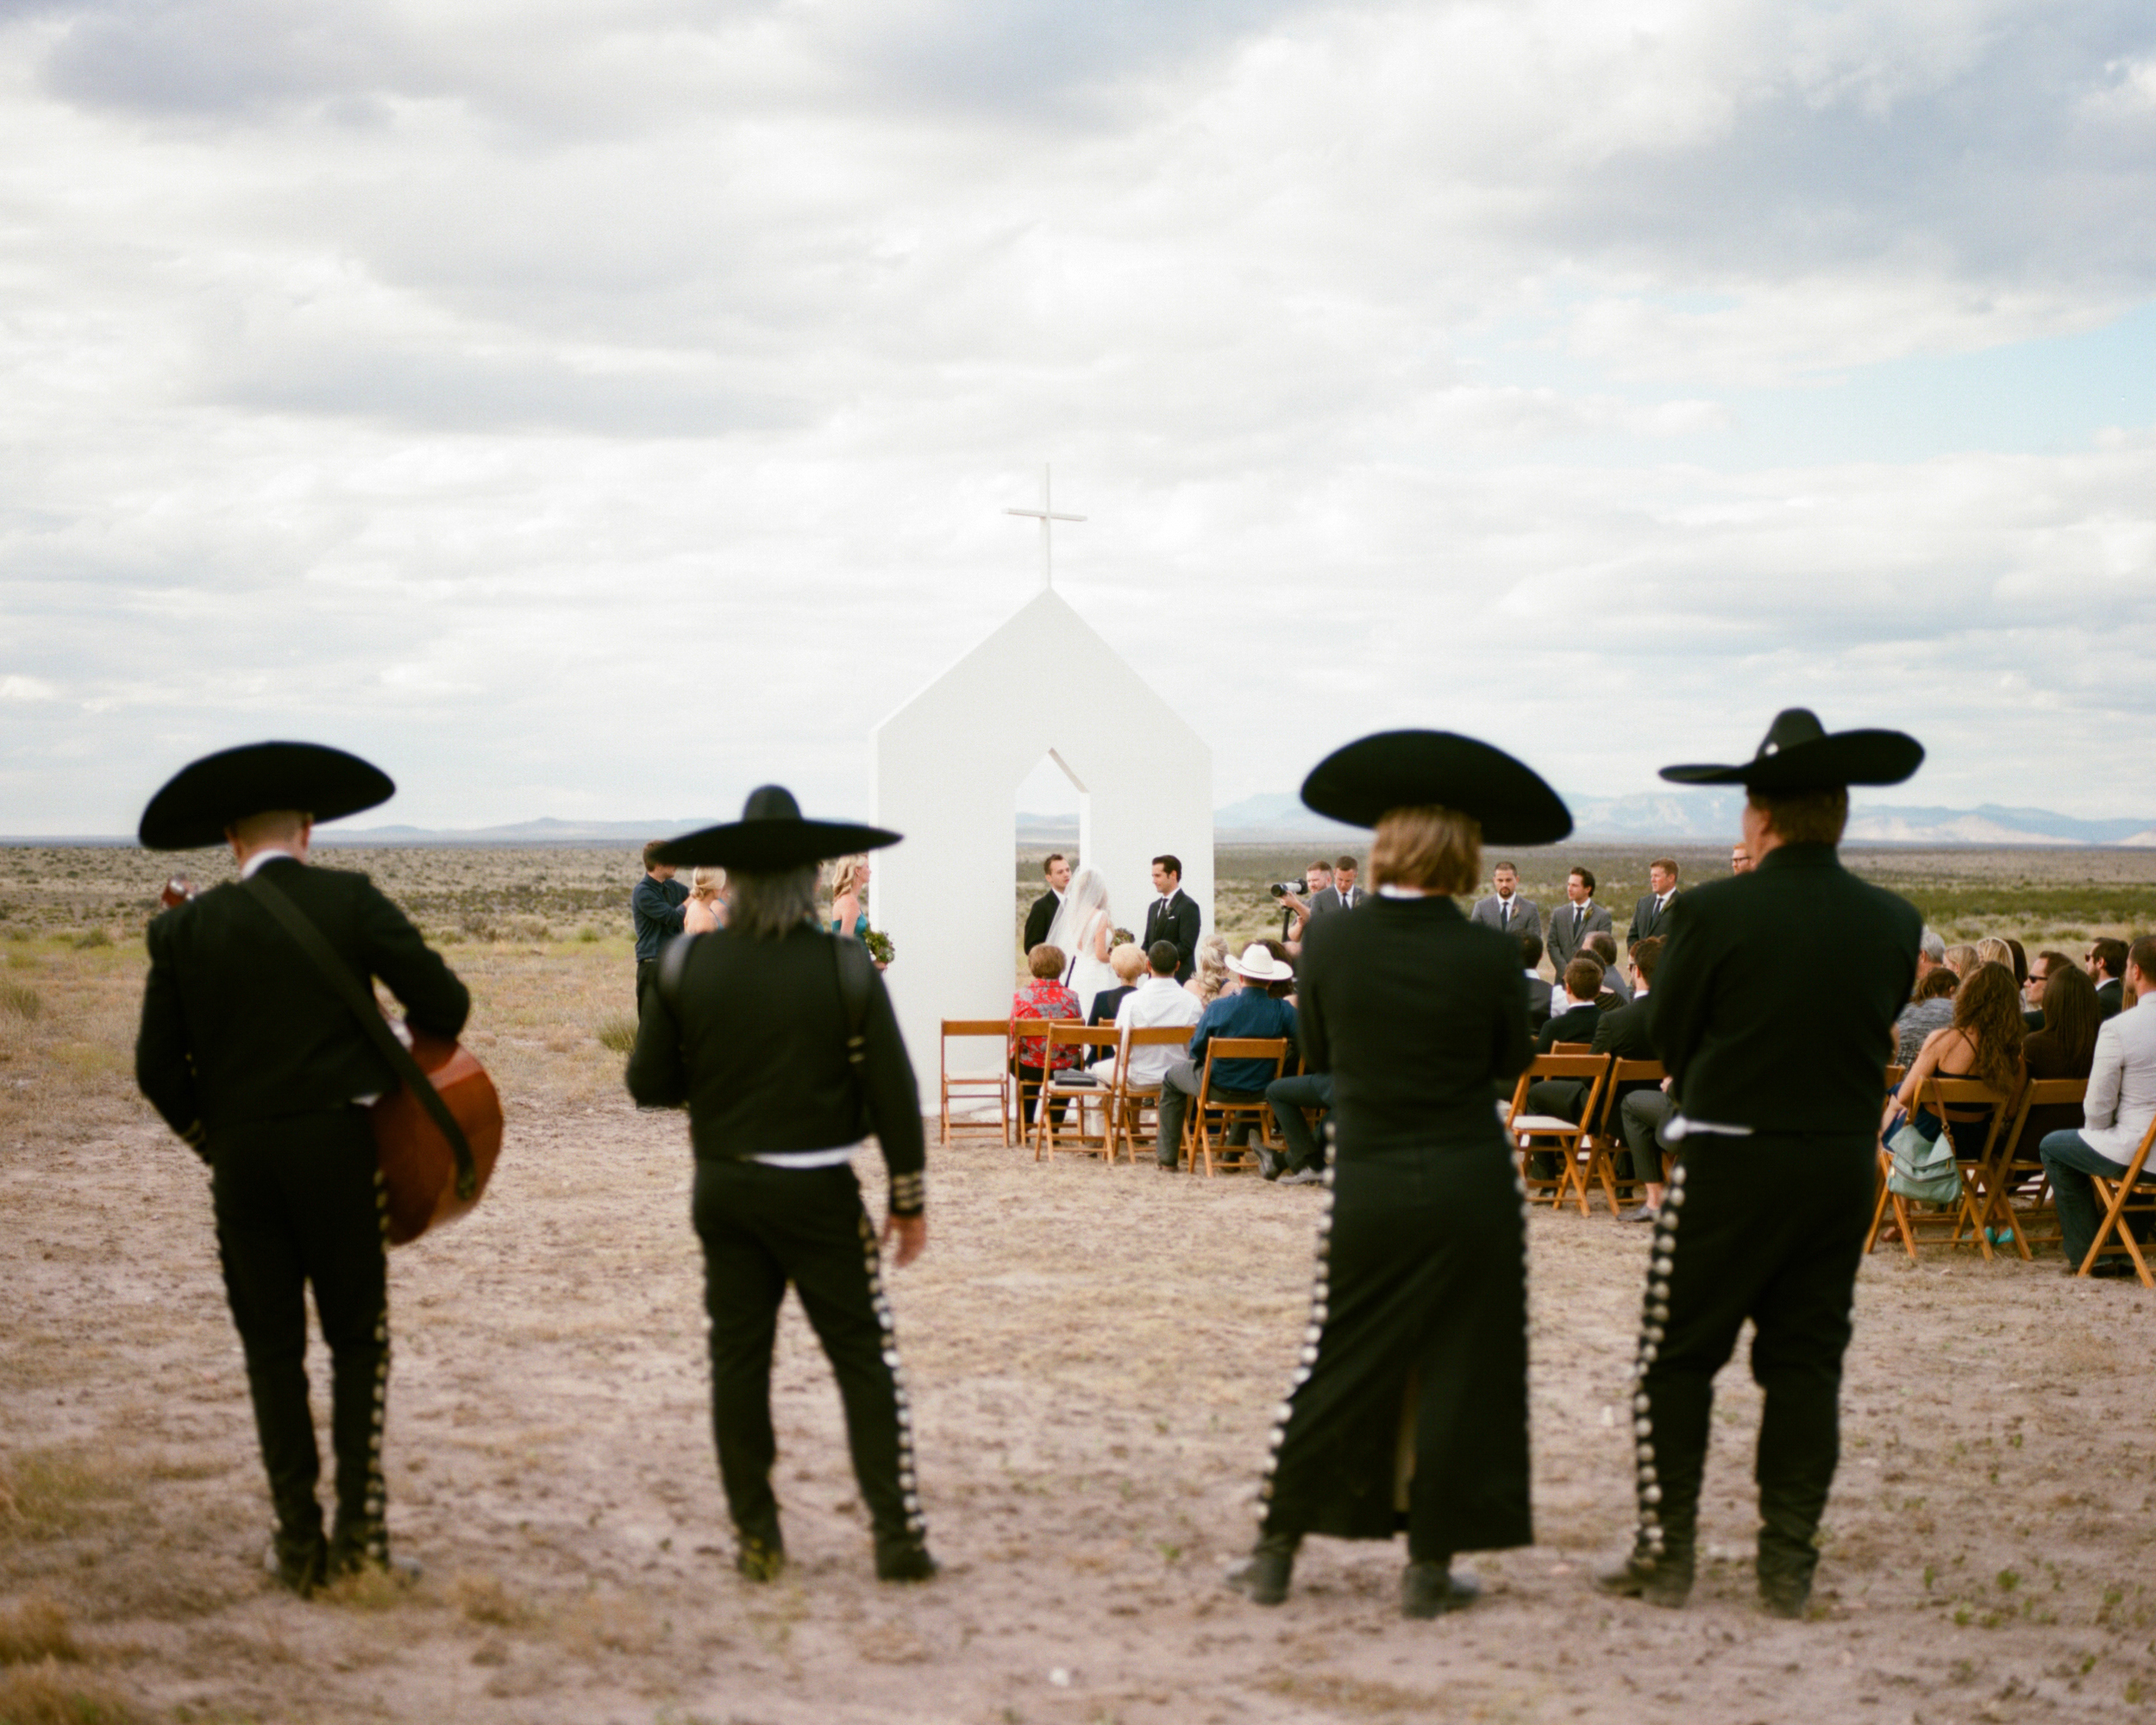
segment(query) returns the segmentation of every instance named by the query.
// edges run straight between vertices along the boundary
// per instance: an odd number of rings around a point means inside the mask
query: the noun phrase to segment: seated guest
[[[2089,1176],[2092,1173],[2115,1179],[2123,1176],[2156,1113],[2156,1002],[2147,1000],[2156,969],[2156,936],[2135,940],[2121,967],[2143,1004],[2103,1020],[2097,1032],[2082,1128],[2051,1133],[2041,1141],[2040,1157],[2056,1196],[2068,1272],[2075,1273],[2093,1243],[2101,1219]],[[2132,1274],[2131,1263],[2122,1255],[2099,1259],[2091,1274]]]
[[[1927,1037],[1951,1024],[1953,1017],[1953,998],[1959,979],[1943,962],[1918,981],[1914,1002],[1904,1009],[1896,1021],[1896,1044],[1894,1063],[1906,1069],[1913,1065]]]
[[[2103,1022],[2093,983],[2065,955],[2046,952],[2034,960],[2033,982],[2040,978],[2043,991],[2038,1017],[2040,1027],[2027,1037],[2023,1051],[2030,1080],[2087,1079],[2091,1074],[2097,1032]],[[2050,1132],[2078,1131],[2084,1122],[2084,1111],[2078,1104],[2067,1103],[2033,1107],[2024,1130],[2023,1150],[2036,1148]]]
[[[1321,1180],[1326,1159],[1321,1140],[1328,1122],[1333,1098],[1333,1083],[1331,1073],[1307,1073],[1280,1077],[1266,1086],[1265,1097],[1287,1147],[1283,1158],[1261,1145],[1258,1151],[1261,1170],[1266,1177],[1288,1186],[1313,1183]],[[1304,1118],[1303,1108],[1313,1107],[1321,1111],[1314,1127]]]
[[[1269,938],[1261,938],[1258,943],[1288,973],[1287,977],[1266,984],[1266,991],[1275,999],[1293,1001],[1294,996],[1294,961],[1285,944]]]
[[[1583,955],[1573,960],[1564,974],[1561,995],[1553,996],[1551,1016],[1537,1038],[1535,1051],[1538,1054],[1551,1052],[1557,1042],[1590,1044],[1601,1013],[1595,999],[1601,993],[1605,969],[1595,959]]]
[[[1149,970],[1119,1007],[1113,1021],[1118,1030],[1142,1030],[1173,1026],[1188,1029],[1196,1025],[1202,1010],[1194,995],[1174,978],[1181,959],[1180,949],[1170,940],[1157,940],[1150,950],[1142,948]],[[1131,1051],[1130,1084],[1140,1089],[1159,1086],[1164,1071],[1179,1053],[1172,1045],[1138,1047]],[[1095,1076],[1104,1084],[1115,1082],[1115,1062],[1112,1058],[1094,1067]]]
[[[2095,984],[2100,1009],[2107,1020],[2123,1010],[2123,980],[2129,951],[2126,943],[2110,937],[2093,940],[2088,950],[2087,963]]]
[[[1977,944],[1979,962],[1998,963],[2013,975],[2018,994],[2027,981],[2027,962],[2017,951],[2018,943],[1999,937],[1986,937]]]
[[[1597,1024],[1590,1051],[1598,1055],[1613,1055],[1622,1061],[1659,1061],[1659,1055],[1650,1035],[1651,979],[1665,943],[1658,937],[1648,937],[1632,948],[1626,957],[1633,980],[1630,1002],[1615,1010],[1604,1010]],[[1644,1146],[1627,1134],[1624,1177],[1638,1181],[1645,1188],[1644,1202],[1624,1214],[1626,1220],[1652,1220],[1661,1202],[1660,1156],[1649,1126]],[[1639,1092],[1662,1095],[1658,1081],[1633,1080],[1619,1086],[1612,1101],[1621,1130],[1624,1125],[1623,1104]]]
[[[1886,1136],[1896,1130],[1896,1113],[1906,1115],[1926,1139],[1936,1140],[1941,1129],[1940,1118],[1921,1097],[1922,1086],[1929,1077],[1975,1079],[2001,1100],[1994,1105],[1951,1105],[1945,1110],[1957,1155],[1965,1160],[1983,1151],[1996,1111],[2016,1100],[2025,1076],[2025,1032],[2011,971],[2003,966],[1985,963],[1974,967],[1955,992],[1952,1021],[1927,1037],[1887,1108]]]
[[[1944,963],[1955,975],[1959,982],[1965,981],[1980,962],[1976,948],[1967,944],[1948,947],[1944,956]]]
[[[1131,994],[1148,966],[1147,953],[1134,944],[1127,944],[1112,948],[1109,962],[1117,979],[1117,986],[1097,992],[1087,1022],[1091,1026],[1114,1025],[1118,1020],[1118,1012],[1124,1000]]]
[[[1539,967],[1543,957],[1544,943],[1539,935],[1529,933],[1520,937],[1528,993],[1528,1020],[1531,1033],[1539,1032],[1549,1018],[1552,989],[1551,982],[1540,975]]]
[[[1927,925],[1921,932],[1915,982],[1921,984],[1926,975],[1944,963],[1946,947],[1943,938]]]
[[[1621,1059],[1657,1061],[1659,1057],[1648,1034],[1648,991],[1664,944],[1659,937],[1649,937],[1632,950],[1628,958],[1633,973],[1634,998],[1631,1003],[1600,1012],[1591,1040],[1591,1051],[1597,1055],[1616,1054]],[[1551,1115],[1577,1123],[1589,1085],[1584,1080],[1543,1079],[1530,1084],[1524,1107],[1529,1113]],[[1555,1156],[1538,1151],[1534,1171],[1546,1178],[1555,1171]],[[1626,1091],[1658,1087],[1634,1082],[1625,1086]],[[1654,1189],[1654,1201],[1658,1202],[1659,1184]],[[1659,1170],[1658,1154],[1652,1169]]]
[[[1015,993],[1012,1011],[1012,1018],[1073,1022],[1080,1018],[1078,997],[1061,980],[1067,964],[1066,954],[1051,944],[1036,945],[1027,956],[1031,981]],[[1033,1085],[1027,1118],[1029,1125],[1038,1116],[1039,1106],[1038,1088],[1046,1074],[1044,1068],[1050,1051],[1046,1035],[1019,1037],[1013,1051],[1015,1070],[1022,1084]],[[1061,1071],[1076,1064],[1079,1051],[1072,1046],[1054,1049],[1055,1070]],[[1067,1114],[1068,1099],[1057,1104],[1058,1124]]]
[[[1169,1172],[1177,1166],[1183,1119],[1201,1085],[1208,1042],[1213,1038],[1294,1038],[1298,1030],[1295,1008],[1266,992],[1271,983],[1293,981],[1293,972],[1259,943],[1251,943],[1239,958],[1229,957],[1226,967],[1246,984],[1233,994],[1224,993],[1206,1008],[1194,1032],[1186,1055],[1171,1060],[1163,1075],[1156,1151],[1158,1166]],[[1225,1101],[1262,1101],[1265,1088],[1278,1075],[1272,1062],[1254,1060],[1225,1060],[1214,1067],[1213,1089]]]
[[[2022,991],[2024,1018],[2032,1032],[2042,1028],[2044,1020],[2042,1007],[2043,995],[2053,968],[2073,968],[2071,960],[2063,954],[2046,950],[2028,961],[2028,975]]]
[[[1195,972],[1183,985],[1202,1006],[1209,1005],[1224,994],[1232,994],[1238,984],[1228,965],[1229,950],[1225,938],[1217,932],[1204,937],[1197,948]]]
[[[1618,963],[1617,947],[1614,935],[1607,932],[1599,932],[1589,936],[1586,944],[1585,956],[1592,957],[1604,967],[1603,994],[1614,998],[1605,1004],[1598,996],[1598,1004],[1604,1004],[1607,1010],[1609,1006],[1624,1004],[1631,999],[1631,988]]]

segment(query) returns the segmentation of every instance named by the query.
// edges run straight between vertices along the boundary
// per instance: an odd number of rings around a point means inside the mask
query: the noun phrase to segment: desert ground
[[[268,1517],[237,1344],[223,1307],[203,1169],[134,1095],[129,1053],[160,859],[119,848],[0,851],[0,1722],[810,1722],[1953,1721],[2118,1720],[2156,1702],[2154,1300],[2133,1283],[2070,1281],[2057,1262],[1881,1251],[1864,1268],[1845,1389],[1845,1446],[1811,1622],[1774,1622],[1752,1604],[1749,1461],[1758,1405],[1740,1352],[1720,1383],[1699,1590],[1682,1613],[1601,1599],[1586,1578],[1630,1526],[1626,1382],[1646,1240],[1603,1214],[1537,1212],[1531,1231],[1536,1546],[1466,1559],[1489,1596],[1462,1616],[1411,1625],[1395,1614],[1400,1547],[1312,1541],[1287,1606],[1264,1612],[1225,1590],[1220,1574],[1246,1546],[1265,1433],[1299,1349],[1319,1193],[1033,1154],[979,1133],[931,1151],[931,1248],[892,1282],[940,1578],[915,1590],[876,1584],[828,1371],[790,1304],[774,1383],[792,1570],[769,1588],[737,1579],[711,1448],[689,1157],[679,1115],[635,1111],[619,1085],[630,999],[627,850],[342,852],[406,904],[474,989],[470,1042],[502,1087],[510,1133],[489,1198],[467,1221],[394,1254],[388,1468],[392,1538],[424,1577],[298,1603],[261,1574]],[[1997,929],[2043,945],[2156,925],[2156,857],[2144,853],[1898,853],[1852,859],[1913,897],[1952,938]],[[1304,846],[1222,852],[1221,917],[1232,934],[1261,932],[1263,885],[1307,860]],[[1520,857],[1530,893],[1549,902],[1571,860],[1604,873],[1604,900],[1629,908],[1651,851],[1573,848]],[[1726,867],[1726,850],[1683,855],[1692,877]],[[1037,878],[1037,856],[1017,859],[1015,904]]]

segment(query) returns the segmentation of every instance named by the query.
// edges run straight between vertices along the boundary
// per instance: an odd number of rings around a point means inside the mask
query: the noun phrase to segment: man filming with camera
[[[1323,896],[1332,893],[1332,870],[1330,863],[1319,859],[1307,865],[1303,882],[1286,881],[1271,883],[1269,891],[1281,904],[1282,913],[1282,941],[1291,953],[1299,951],[1303,933]]]

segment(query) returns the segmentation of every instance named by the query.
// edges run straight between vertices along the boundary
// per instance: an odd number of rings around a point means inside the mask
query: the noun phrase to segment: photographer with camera
[[[1331,864],[1321,859],[1308,864],[1303,881],[1271,882],[1268,890],[1281,904],[1282,911],[1282,941],[1291,954],[1299,951],[1303,933],[1322,896],[1332,893],[1332,873]]]

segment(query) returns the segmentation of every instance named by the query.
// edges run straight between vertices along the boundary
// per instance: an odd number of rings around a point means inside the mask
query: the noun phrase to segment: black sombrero
[[[655,853],[655,861],[674,866],[714,865],[754,874],[778,872],[897,844],[899,834],[868,825],[805,819],[792,793],[776,785],[760,787],[748,797],[741,820],[696,831],[665,842]]]
[[[222,844],[227,827],[249,815],[276,810],[297,810],[317,822],[329,821],[379,806],[395,794],[395,784],[385,773],[357,756],[327,745],[290,742],[266,742],[229,749],[199,759],[180,770],[151,799],[141,817],[137,837],[146,849],[172,850]]]
[[[1925,750],[1914,737],[1895,730],[1865,729],[1828,733],[1811,711],[1797,708],[1779,712],[1751,762],[1729,765],[1675,765],[1660,769],[1662,779],[1683,785],[1744,784],[1748,789],[1772,793],[1827,789],[1853,785],[1893,785],[1911,778],[1924,759]]]
[[[1375,734],[1339,748],[1313,768],[1300,788],[1303,804],[1319,814],[1357,826],[1374,827],[1389,809],[1439,804],[1478,820],[1486,842],[1510,844],[1537,844],[1557,842],[1571,833],[1572,819],[1561,799],[1535,771],[1498,749],[1460,734],[1419,730],[1405,730]]]

